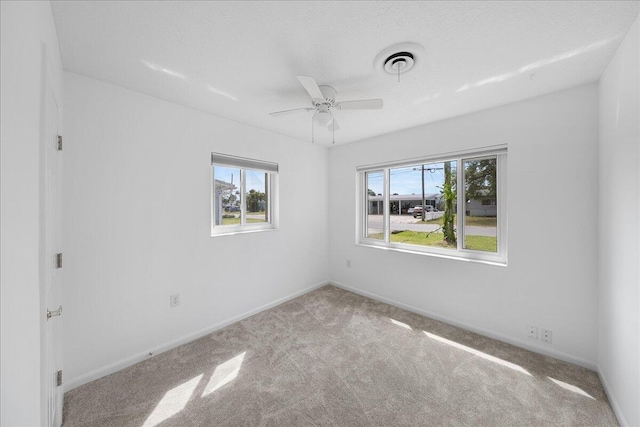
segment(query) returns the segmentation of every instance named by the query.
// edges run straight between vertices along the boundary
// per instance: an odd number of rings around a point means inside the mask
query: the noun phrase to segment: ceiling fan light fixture
[[[311,103],[312,107],[300,108],[271,112],[270,115],[277,116],[299,111],[314,111],[311,121],[311,142],[315,141],[314,133],[315,125],[326,128],[332,133],[332,142],[335,143],[335,133],[340,127],[333,115],[332,110],[378,110],[383,108],[383,99],[368,99],[350,100],[338,102],[335,101],[337,91],[333,88],[325,85],[319,86],[312,76],[297,75],[299,81],[311,98]]]
[[[314,116],[314,121],[318,126],[325,127],[329,126],[333,121],[333,116],[328,110],[322,111],[324,110],[318,110]]]

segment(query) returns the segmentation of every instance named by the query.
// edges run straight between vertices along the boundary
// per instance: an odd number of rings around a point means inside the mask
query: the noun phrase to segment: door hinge
[[[62,370],[58,370],[56,374],[56,384],[58,387],[62,385]]]
[[[56,264],[56,268],[62,268],[62,253],[58,253],[57,255],[56,253],[56,261],[55,266]]]
[[[59,135],[57,137],[57,149],[58,151],[62,151],[63,144],[62,137],[63,136]]]
[[[48,320],[53,317],[57,316],[61,316],[63,308],[61,304],[58,309],[53,311],[47,309],[47,320]]]

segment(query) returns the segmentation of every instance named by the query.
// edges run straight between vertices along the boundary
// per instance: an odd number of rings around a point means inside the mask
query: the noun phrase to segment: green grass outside
[[[465,225],[473,226],[486,227],[497,227],[497,217],[485,217],[465,216]],[[436,219],[424,221],[425,224],[434,224],[443,225],[443,217],[441,217]],[[415,223],[423,223],[420,219]],[[456,219],[454,214],[454,223]]]
[[[470,249],[474,250],[490,252],[497,252],[497,237],[485,236],[466,235],[466,249]]]
[[[456,246],[450,245],[444,241],[444,237],[443,233],[430,233],[406,230],[395,234],[390,234],[391,242],[445,248],[452,249],[456,249]],[[466,238],[466,249],[491,252],[497,252],[497,238],[488,236],[468,236]],[[370,234],[369,238],[378,239],[383,239],[382,233]]]
[[[222,218],[222,225],[229,225],[240,224],[240,218],[238,217],[236,218]],[[262,223],[266,222],[264,219],[246,218],[246,223]]]

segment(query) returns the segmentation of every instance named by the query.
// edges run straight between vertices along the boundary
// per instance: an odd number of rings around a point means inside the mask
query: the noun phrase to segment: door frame
[[[61,109],[59,88],[56,82],[53,64],[49,56],[47,46],[42,42],[41,47],[40,143],[39,156],[40,166],[39,191],[40,215],[39,224],[40,248],[39,252],[40,302],[40,382],[41,424],[50,427],[59,427],[62,422],[62,414],[63,386],[54,387],[53,371],[62,370],[62,319],[59,317],[47,319],[47,310],[54,310],[58,307],[49,307],[50,289],[53,283],[57,281],[59,288],[62,282],[62,269],[55,269],[55,254],[61,252],[62,244],[61,216],[62,182],[61,151],[57,151],[57,136],[60,132]],[[49,335],[54,326],[58,336],[53,339],[55,346],[49,345]],[[52,161],[56,162],[56,173],[53,177],[49,164]],[[55,105],[55,112],[51,113],[48,106],[52,100]],[[56,187],[53,203],[51,192],[52,186]],[[58,299],[62,299],[62,289],[57,289]],[[51,405],[53,395],[57,397],[55,407]],[[49,418],[53,412],[54,418]],[[53,221],[55,215],[59,216]],[[57,275],[55,281],[53,275]]]

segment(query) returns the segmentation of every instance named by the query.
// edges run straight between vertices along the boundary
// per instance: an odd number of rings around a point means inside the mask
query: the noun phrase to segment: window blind
[[[279,169],[278,164],[264,161],[239,157],[216,153],[212,153],[211,160],[213,165],[220,165],[245,169],[258,170],[273,173],[278,173]]]

